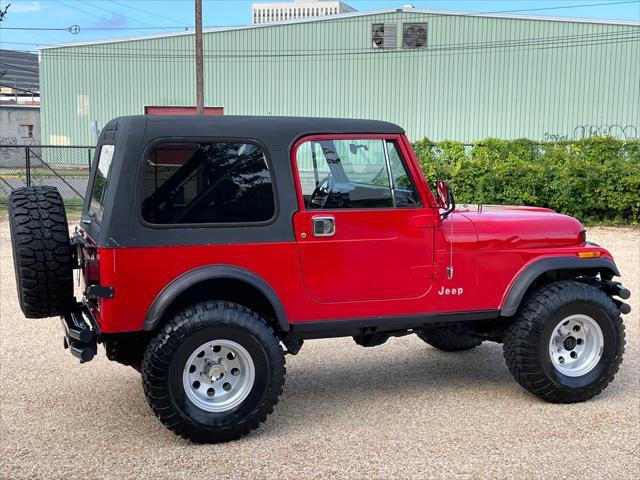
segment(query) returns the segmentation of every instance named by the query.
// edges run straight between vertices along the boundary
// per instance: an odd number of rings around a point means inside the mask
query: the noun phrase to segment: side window
[[[212,142],[190,143],[162,143],[150,150],[144,159],[142,193],[143,191],[142,216],[146,221],[155,224],[245,223],[263,222],[272,219],[275,213],[275,204],[271,177],[265,154],[257,145],[246,143]]]
[[[395,141],[387,141],[387,151],[389,159],[391,173],[393,180],[395,203],[397,208],[407,208],[420,206],[421,203],[418,195],[412,180],[401,157],[399,149]]]
[[[94,179],[88,210],[88,214],[95,217],[101,223],[104,209],[104,197],[110,177],[111,167],[114,151],[114,145],[106,144],[101,147],[98,163]]]
[[[383,140],[361,139],[350,139],[348,140],[322,140],[306,142],[298,147],[296,161],[305,205],[307,209],[363,208],[393,208],[393,201],[385,156]]]

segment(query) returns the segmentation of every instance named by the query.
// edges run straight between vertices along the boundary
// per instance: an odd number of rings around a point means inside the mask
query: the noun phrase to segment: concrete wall
[[[21,107],[0,105],[0,145],[21,145],[40,144],[41,135],[40,114],[40,107],[25,106]],[[33,125],[33,135],[31,138],[23,136],[23,132],[20,125]]]

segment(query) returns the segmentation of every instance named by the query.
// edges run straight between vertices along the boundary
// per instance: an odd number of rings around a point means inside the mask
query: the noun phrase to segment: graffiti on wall
[[[598,136],[610,136],[615,138],[629,140],[638,138],[638,128],[634,125],[628,125],[624,126],[619,124],[606,124],[602,125],[582,125],[576,126],[573,132],[574,139],[580,139]]]
[[[544,136],[544,140],[548,142],[555,142],[568,140],[568,135],[563,135],[554,133],[546,132],[545,132]]]
[[[623,140],[630,140],[638,138],[638,126],[631,124],[626,125],[616,124],[586,124],[582,125],[577,125],[573,130],[571,139],[579,140],[592,137],[607,136]],[[570,139],[569,135],[549,132],[545,132],[544,137],[545,141],[562,141]]]

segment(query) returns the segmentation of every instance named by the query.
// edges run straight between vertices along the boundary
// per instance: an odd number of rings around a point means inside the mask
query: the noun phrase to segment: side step
[[[97,332],[90,323],[86,321],[84,316],[91,318],[91,313],[86,305],[78,303],[69,311],[60,316],[64,331],[63,345],[65,349],[69,349],[71,354],[80,360],[80,363],[84,363],[93,359],[97,352]]]

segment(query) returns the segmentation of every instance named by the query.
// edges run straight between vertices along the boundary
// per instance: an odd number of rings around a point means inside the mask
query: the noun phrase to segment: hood
[[[534,207],[506,206],[484,206],[480,207],[469,207],[455,211],[471,221],[477,231],[479,250],[497,249],[540,248],[579,244],[584,242],[584,228],[579,221],[571,217],[557,213],[550,209]]]

